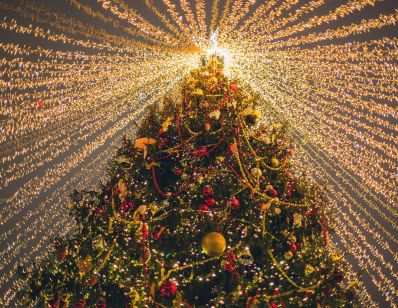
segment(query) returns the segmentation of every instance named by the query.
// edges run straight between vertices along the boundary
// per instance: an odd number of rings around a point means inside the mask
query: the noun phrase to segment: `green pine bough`
[[[21,275],[27,282],[22,294],[24,302],[55,307],[326,307],[345,307],[355,305],[355,283],[346,281],[344,276],[345,266],[339,254],[328,241],[328,218],[324,209],[325,201],[321,190],[292,171],[292,141],[286,130],[286,126],[261,117],[256,96],[248,88],[224,76],[220,60],[212,56],[207,63],[191,73],[182,84],[178,99],[167,100],[153,107],[141,122],[135,140],[124,139],[109,167],[110,175],[108,182],[96,191],[74,191],[69,209],[76,222],[73,235],[55,239],[53,251],[31,269],[21,269]]]

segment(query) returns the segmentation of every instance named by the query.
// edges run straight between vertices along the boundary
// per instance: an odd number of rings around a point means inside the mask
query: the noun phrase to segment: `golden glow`
[[[336,243],[353,257],[353,271],[362,268],[365,283],[361,283],[360,298],[364,306],[376,305],[368,287],[373,286],[386,301],[398,302],[397,276],[398,184],[397,110],[398,102],[398,40],[395,36],[398,10],[388,10],[387,1],[364,0],[328,1],[323,0],[249,1],[230,1],[146,0],[141,3],[150,18],[129,2],[120,0],[101,0],[89,5],[83,0],[64,0],[70,12],[43,7],[34,1],[21,0],[10,4],[0,2],[0,9],[8,16],[0,21],[0,30],[14,39],[0,40],[0,190],[1,218],[0,285],[9,285],[2,304],[7,305],[15,297],[18,284],[15,274],[16,261],[26,263],[43,252],[50,238],[67,232],[73,225],[63,208],[68,202],[68,195],[74,188],[93,187],[105,174],[107,159],[111,157],[124,134],[134,134],[135,122],[139,123],[146,108],[171,92],[183,77],[200,63],[201,56],[217,53],[224,57],[229,75],[237,76],[257,92],[263,104],[260,108],[262,113],[289,123],[295,138],[299,164],[297,170],[325,185],[330,198],[329,209],[335,212]],[[363,18],[374,8],[383,12],[371,18]],[[213,33],[219,33],[211,40]]]

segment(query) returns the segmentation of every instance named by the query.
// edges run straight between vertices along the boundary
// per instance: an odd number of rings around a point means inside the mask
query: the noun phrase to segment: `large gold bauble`
[[[202,248],[205,254],[211,257],[218,257],[222,255],[226,248],[226,241],[224,237],[221,233],[215,232],[210,232],[203,237],[202,242]]]

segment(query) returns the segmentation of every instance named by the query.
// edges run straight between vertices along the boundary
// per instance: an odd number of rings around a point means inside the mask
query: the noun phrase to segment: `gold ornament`
[[[242,250],[238,252],[237,257],[238,260],[241,264],[246,266],[252,264],[254,261],[254,259],[250,251],[250,248],[247,246],[242,249]]]
[[[196,88],[192,93],[193,95],[202,96],[204,95],[202,94],[204,94],[202,89],[198,88]]]
[[[272,158],[271,161],[272,166],[276,168],[277,167],[278,167],[280,163],[279,164],[279,160],[276,158]]]
[[[293,252],[291,251],[287,251],[284,255],[284,257],[288,260],[292,258],[293,256]]]
[[[226,241],[224,237],[221,233],[217,232],[210,232],[203,237],[202,242],[202,246],[203,252],[207,255],[211,257],[218,257],[222,255],[226,248]]]
[[[256,167],[255,167],[251,169],[251,172],[254,177],[258,179],[259,178],[262,176],[262,172],[260,168]]]
[[[315,271],[315,268],[309,264],[307,264],[305,270],[305,275],[309,275]]]
[[[220,110],[215,110],[209,113],[209,117],[213,119],[218,120],[221,114]]]

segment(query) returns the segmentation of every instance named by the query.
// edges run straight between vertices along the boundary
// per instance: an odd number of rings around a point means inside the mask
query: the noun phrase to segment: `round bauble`
[[[292,258],[293,256],[293,252],[289,250],[290,251],[287,251],[284,255],[284,257],[288,260]]]
[[[140,215],[144,215],[146,213],[147,209],[148,208],[144,205],[142,205],[138,207],[137,210]]]
[[[254,178],[258,179],[262,176],[262,172],[260,168],[255,167],[251,169],[251,172]]]
[[[221,114],[220,110],[213,110],[213,111],[209,113],[209,117],[212,119],[218,120],[219,119]]]
[[[211,257],[218,257],[222,255],[226,248],[226,241],[224,237],[221,233],[215,232],[210,232],[203,237],[202,242],[202,249],[205,254]]]
[[[254,261],[254,259],[251,253],[250,248],[246,246],[237,254],[237,258],[240,264],[247,266],[253,263]]]
[[[207,197],[211,196],[213,192],[211,187],[208,185],[206,185],[203,190],[202,192],[203,196]]]
[[[233,197],[228,200],[227,205],[232,209],[230,210],[235,210],[239,209],[240,204],[239,200],[235,197]]]
[[[204,122],[204,129],[205,131],[209,131],[211,128],[211,127],[210,123],[206,122],[205,124]]]
[[[206,109],[210,107],[210,102],[208,101],[204,101],[202,104],[202,108],[205,108]]]
[[[271,161],[272,166],[276,168],[277,167],[278,167],[280,163],[278,159],[276,158],[272,158]]]
[[[192,93],[193,95],[202,96],[204,95],[204,93],[202,89],[198,88],[196,88]]]

